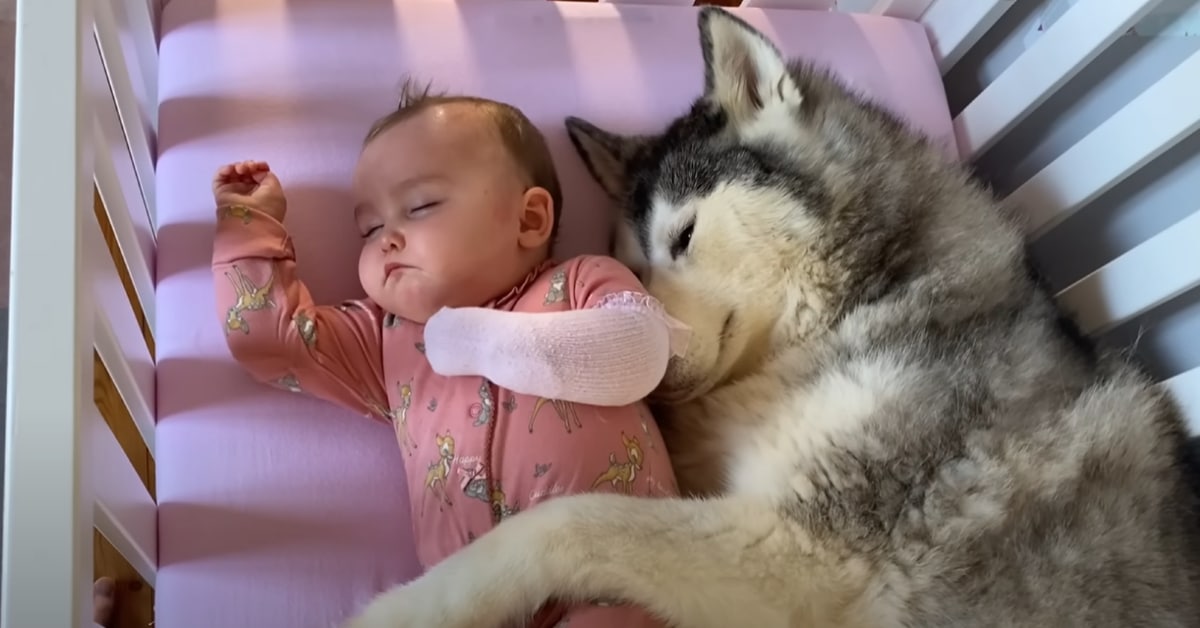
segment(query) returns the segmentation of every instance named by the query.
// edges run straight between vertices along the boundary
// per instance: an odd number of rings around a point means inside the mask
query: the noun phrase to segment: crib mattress
[[[361,139],[371,120],[393,108],[404,73],[433,80],[436,87],[481,94],[518,104],[545,131],[560,167],[566,201],[559,253],[603,252],[608,239],[607,203],[570,147],[561,119],[575,114],[617,131],[651,131],[685,108],[703,84],[694,8],[580,3],[377,0],[175,0],[165,6],[162,29],[158,155],[158,380],[157,493],[160,506],[160,557],[156,625],[166,628],[321,627],[333,625],[375,592],[417,574],[401,463],[391,428],[337,407],[256,384],[231,360],[215,310],[209,266],[214,219],[209,182],[216,166],[248,157],[268,160],[286,186],[289,204],[287,220],[298,253],[300,274],[320,302],[362,296],[355,274],[358,240],[348,208],[347,184]],[[823,12],[740,9],[736,12],[775,37],[787,54],[802,54],[826,65],[954,152],[950,117],[929,42],[918,24],[894,19]]]

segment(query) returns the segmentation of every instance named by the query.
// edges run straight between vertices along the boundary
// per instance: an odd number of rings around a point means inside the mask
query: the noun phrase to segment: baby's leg
[[[599,492],[619,493],[648,498],[679,496],[679,490],[663,439],[649,411],[641,404],[607,408],[540,399],[533,407],[516,406],[516,420],[507,423],[504,444],[495,454],[503,489],[494,496],[519,509],[536,508],[537,504],[563,495]],[[530,625],[536,627],[607,628],[611,627],[660,628],[666,625],[644,610],[613,600],[612,605],[572,603],[564,609],[565,600],[542,609]],[[533,413],[546,413],[535,422]]]

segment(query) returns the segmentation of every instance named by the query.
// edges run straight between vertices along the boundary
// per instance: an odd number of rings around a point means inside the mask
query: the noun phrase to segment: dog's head
[[[903,261],[894,246],[902,212],[866,212],[860,187],[879,184],[876,173],[858,172],[862,163],[883,163],[883,156],[868,157],[869,152],[888,151],[899,127],[867,105],[858,103],[827,75],[786,61],[774,44],[747,23],[720,9],[704,8],[698,21],[705,69],[705,89],[689,111],[655,135],[619,136],[575,117],[566,120],[571,139],[596,180],[623,211],[615,236],[614,255],[633,268],[670,313],[694,329],[686,357],[674,360],[658,393],[668,402],[696,397],[730,379],[754,370],[771,350],[811,342],[826,330],[846,307],[880,285],[880,277]]]

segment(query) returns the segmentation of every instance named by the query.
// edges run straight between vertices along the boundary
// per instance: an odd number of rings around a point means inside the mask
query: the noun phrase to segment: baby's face
[[[354,174],[355,220],[364,240],[358,270],[366,294],[388,312],[422,324],[441,307],[479,306],[503,291],[525,261],[518,240],[525,189],[497,133],[489,127],[483,114],[468,105],[453,104],[431,107],[387,129],[364,148]]]

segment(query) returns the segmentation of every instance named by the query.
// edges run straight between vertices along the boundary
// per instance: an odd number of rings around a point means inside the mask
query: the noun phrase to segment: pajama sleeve
[[[624,405],[646,397],[661,382],[671,355],[685,352],[689,329],[668,315],[657,301],[647,294],[631,271],[611,257],[585,256],[573,262],[566,281],[573,309],[557,312],[517,312],[475,308],[444,309],[431,318],[425,329],[426,354],[434,371],[444,375],[481,375],[502,386],[521,393],[588,404],[610,406]]]
[[[307,287],[296,275],[296,262],[292,241],[284,226],[271,216],[250,206],[219,207],[211,266],[217,311],[228,348],[235,359],[256,379],[331,402],[366,415],[387,419],[387,401],[382,373],[382,310],[369,301],[351,301],[335,306],[316,306]]]

